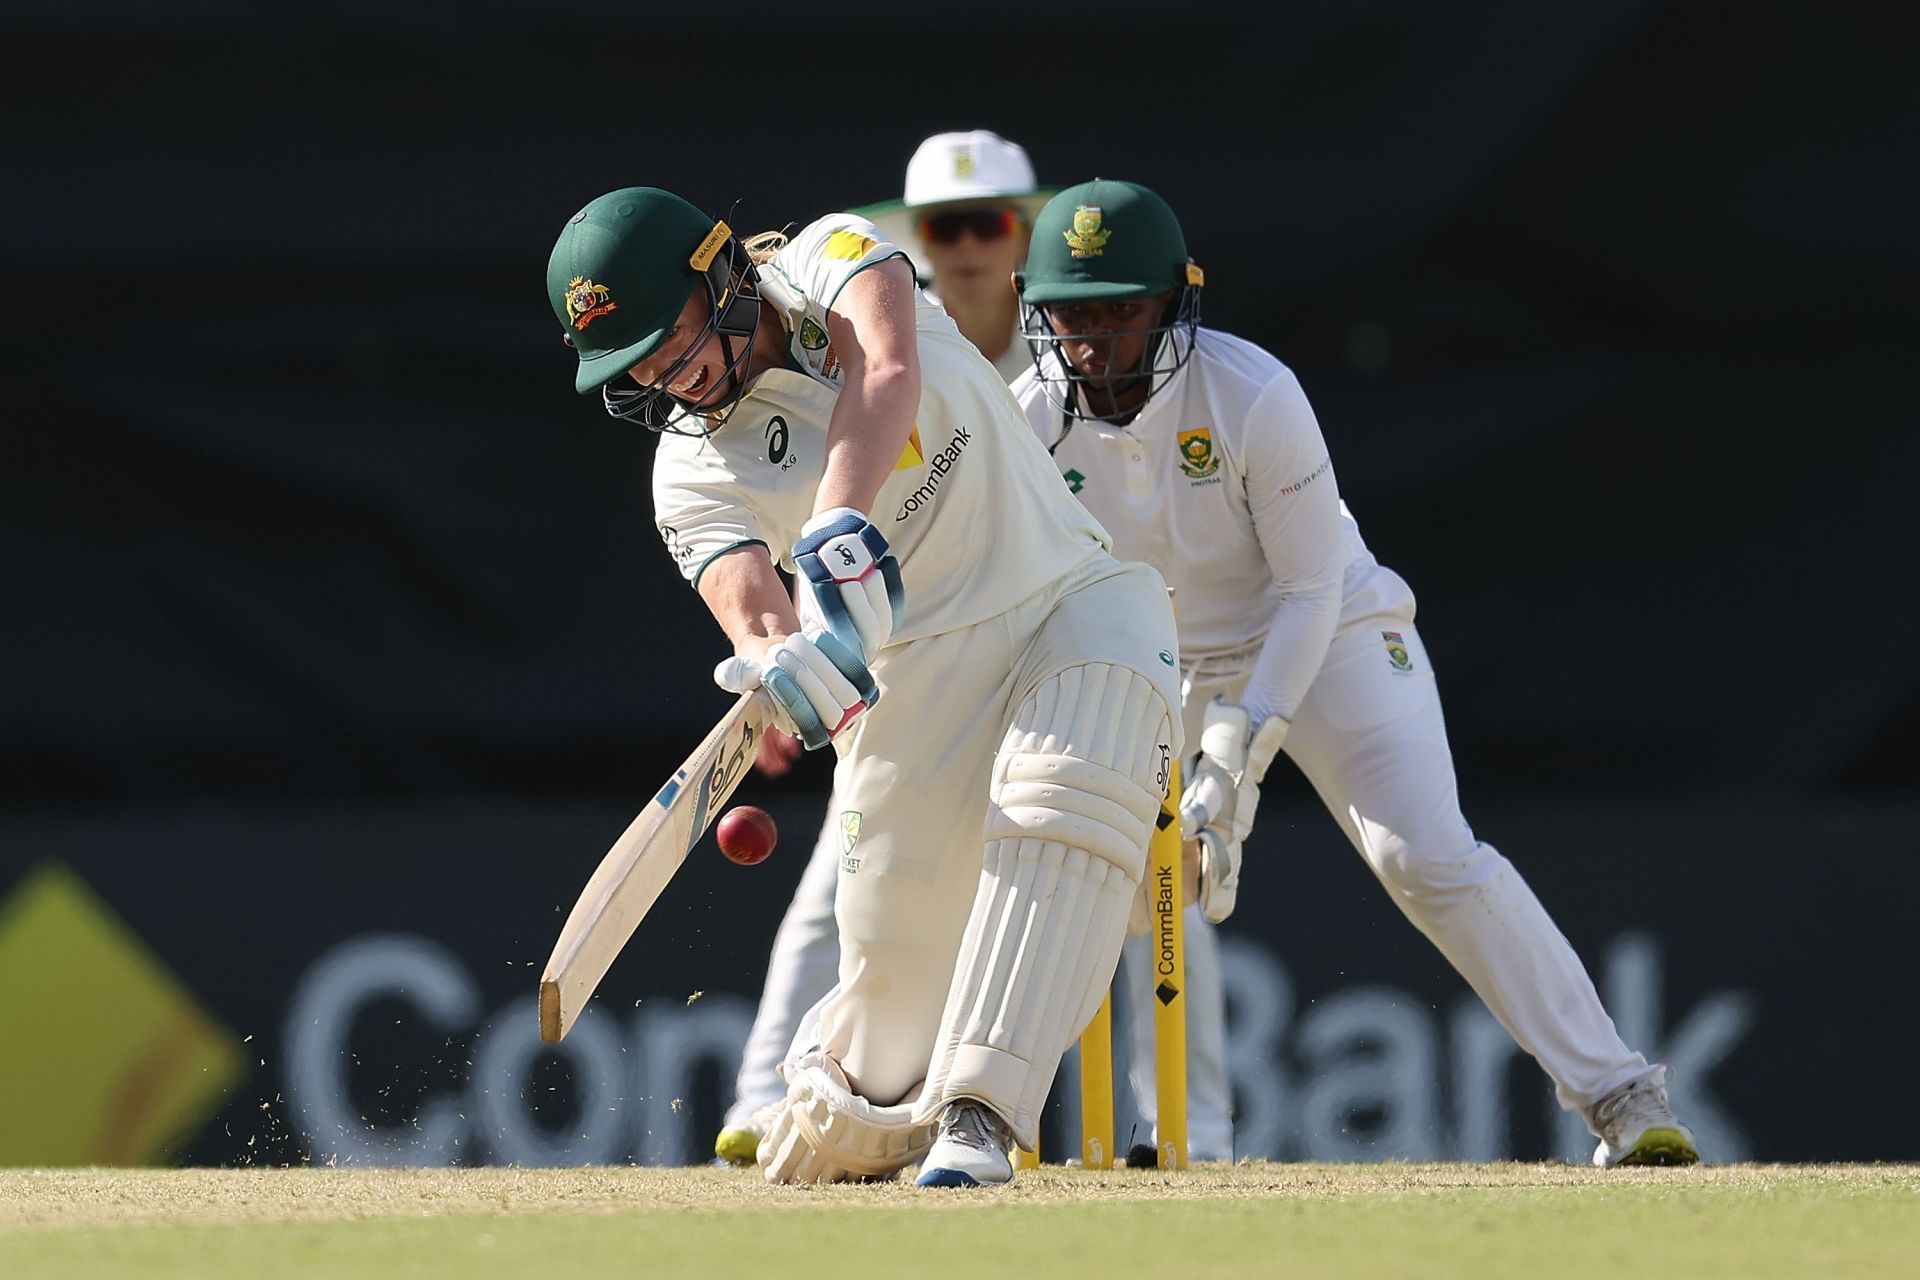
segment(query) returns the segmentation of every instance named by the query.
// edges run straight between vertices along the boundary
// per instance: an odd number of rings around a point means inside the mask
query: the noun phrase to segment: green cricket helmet
[[[631,187],[600,195],[568,220],[550,256],[546,277],[549,302],[579,360],[575,388],[583,395],[599,390],[609,415],[666,431],[679,410],[693,409],[666,391],[688,362],[717,334],[722,341],[729,385],[723,401],[700,410],[707,418],[721,418],[745,391],[742,377],[761,315],[757,278],[748,255],[725,222],[711,218],[677,195],[657,188]],[[709,305],[704,329],[676,362],[647,387],[618,385],[626,373],[664,342],[692,291],[704,286]]]
[[[1092,380],[1074,369],[1061,349],[1062,339],[1119,336],[1056,334],[1046,313],[1051,306],[1152,297],[1172,292],[1168,305],[1142,333],[1148,334],[1139,365],[1128,378],[1147,381],[1147,400],[1179,371],[1191,354],[1198,325],[1204,274],[1189,256],[1180,223],[1164,200],[1146,187],[1131,182],[1097,179],[1061,191],[1048,202],[1035,220],[1025,268],[1014,277],[1023,305],[1023,327],[1036,364],[1036,374],[1050,400],[1071,418],[1101,420],[1090,408],[1086,392]]]

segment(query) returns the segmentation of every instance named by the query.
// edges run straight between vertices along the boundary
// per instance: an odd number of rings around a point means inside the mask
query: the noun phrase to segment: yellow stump
[[[1113,1163],[1113,1063],[1111,1037],[1111,994],[1103,999],[1098,1011],[1080,1037],[1081,1160],[1083,1167],[1091,1169],[1110,1169]]]
[[[1157,1109],[1158,1166],[1164,1170],[1188,1168],[1187,1099],[1187,1024],[1184,961],[1182,840],[1177,807],[1182,788],[1178,763],[1174,762],[1167,800],[1163,804],[1149,848],[1151,951],[1154,967],[1155,1064]]]
[[[1181,831],[1177,808],[1182,787],[1176,762],[1150,844],[1148,866],[1152,954],[1155,976],[1155,1054],[1158,1168],[1188,1169],[1186,1024]],[[1110,993],[1080,1037],[1081,1162],[1088,1169],[1111,1169],[1114,1158],[1112,1014]],[[1039,1165],[1039,1152],[1015,1151],[1015,1169],[1034,1168]]]

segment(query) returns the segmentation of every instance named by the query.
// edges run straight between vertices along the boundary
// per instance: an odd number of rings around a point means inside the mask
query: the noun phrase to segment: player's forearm
[[[1241,700],[1256,726],[1274,714],[1291,723],[1326,655],[1337,627],[1343,582],[1337,578],[1326,584],[1290,592],[1276,608],[1264,642],[1256,658]]]
[[[856,373],[851,369],[830,420],[824,473],[816,495],[814,513],[847,506],[864,513],[872,511],[880,489],[892,473],[908,443],[921,395],[918,368],[892,363],[883,367],[868,367]]]
[[[766,643],[800,631],[800,624],[792,601],[764,547],[753,545],[732,550],[715,559],[700,577],[699,593],[737,652],[759,651]]]
[[[845,284],[828,315],[828,334],[843,366],[841,390],[829,422],[824,472],[812,513],[816,514],[844,506],[868,514],[906,446],[918,409],[921,388],[912,269],[904,258],[895,258],[864,269]]]

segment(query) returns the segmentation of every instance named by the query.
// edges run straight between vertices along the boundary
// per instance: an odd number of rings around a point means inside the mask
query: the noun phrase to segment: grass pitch
[[[0,1275],[12,1280],[274,1280],[325,1276],[564,1280],[570,1276],[915,1277],[1247,1277],[1609,1277],[1648,1271],[1696,1278],[1908,1275],[1920,1250],[1920,1165],[1712,1166],[1691,1169],[1598,1171],[1559,1165],[1316,1165],[1244,1163],[1202,1166],[1186,1174],[1039,1170],[998,1191],[934,1192],[899,1184],[808,1189],[765,1187],[754,1172],[718,1169],[460,1170],[0,1170]]]

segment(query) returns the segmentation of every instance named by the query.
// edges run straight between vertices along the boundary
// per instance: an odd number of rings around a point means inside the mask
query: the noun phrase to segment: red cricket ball
[[[761,808],[747,805],[736,807],[723,814],[715,828],[716,841],[723,854],[735,863],[749,865],[761,862],[771,854],[777,841],[777,827],[771,815]]]

